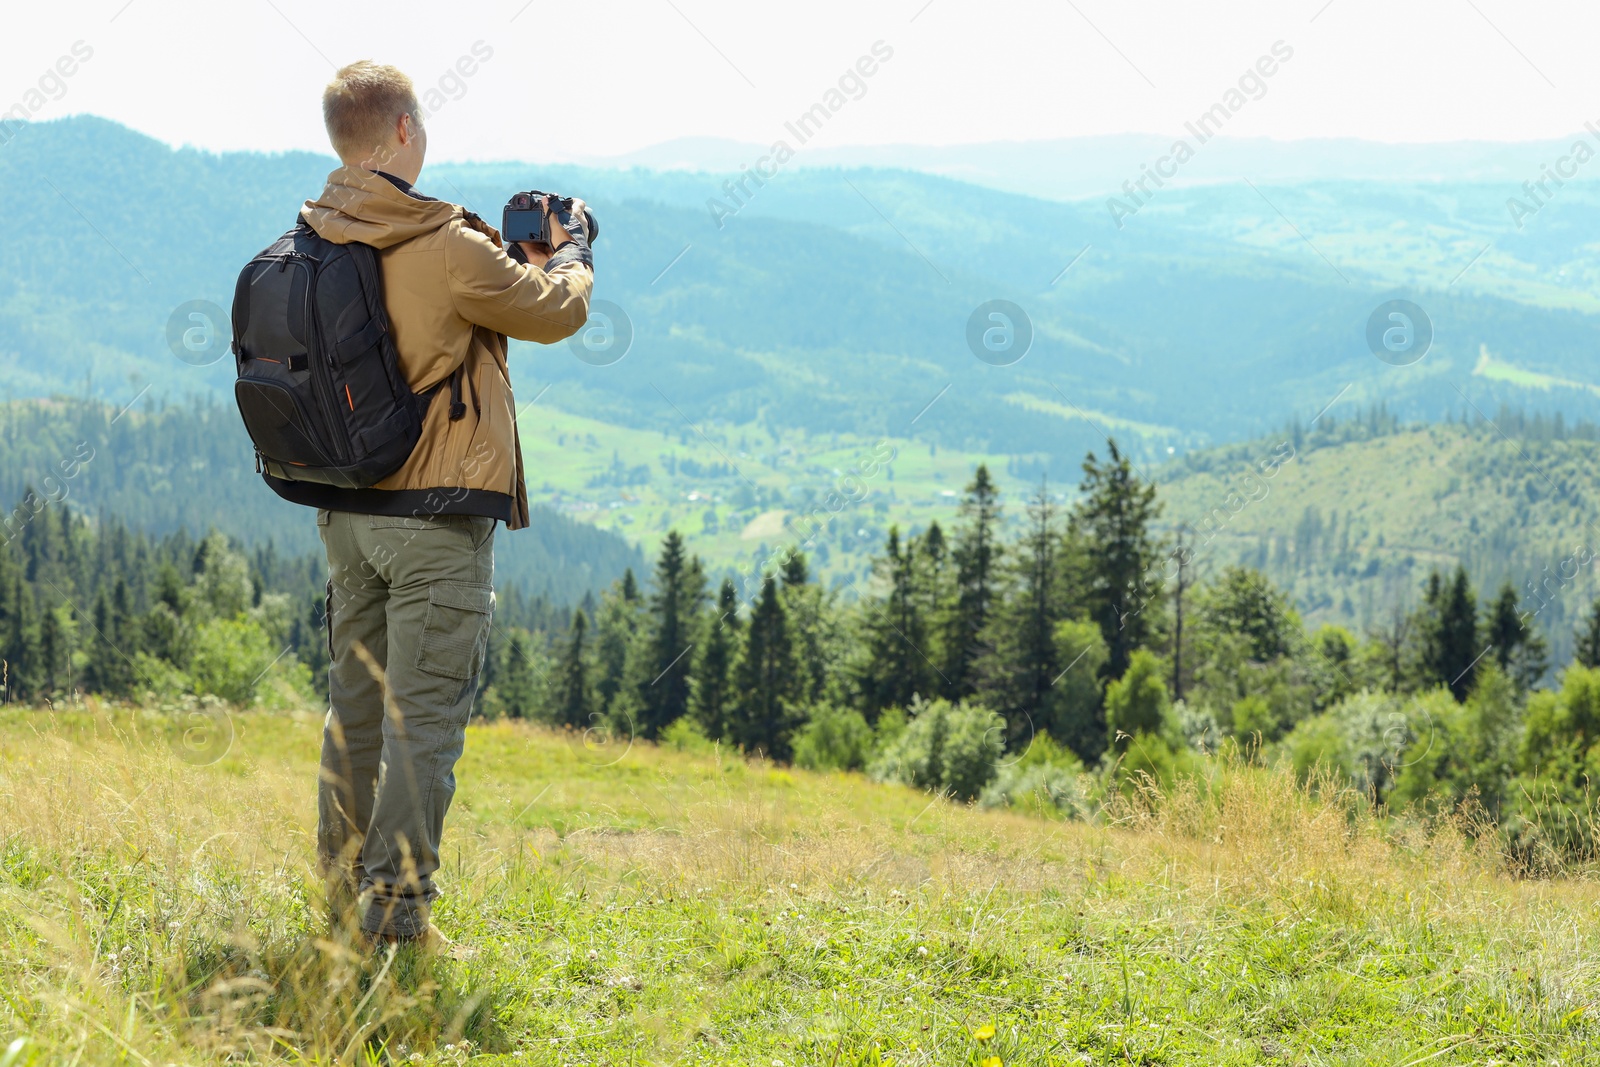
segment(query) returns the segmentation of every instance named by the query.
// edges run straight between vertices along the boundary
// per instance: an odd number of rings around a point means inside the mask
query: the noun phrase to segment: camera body
[[[531,190],[514,194],[503,208],[501,232],[502,239],[508,243],[524,241],[549,245],[551,236],[548,227],[548,214],[550,210],[571,210],[572,198]],[[585,208],[584,223],[588,240],[592,246],[598,235],[598,226],[593,214]]]

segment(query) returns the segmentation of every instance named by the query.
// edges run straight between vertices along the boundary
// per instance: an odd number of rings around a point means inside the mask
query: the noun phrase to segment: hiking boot
[[[414,947],[423,955],[429,957],[443,956],[455,959],[465,959],[474,954],[471,950],[459,945],[447,937],[431,922],[422,933],[411,936],[403,936],[392,933],[374,933],[363,931],[363,937],[370,950],[376,950],[392,945],[403,947]]]

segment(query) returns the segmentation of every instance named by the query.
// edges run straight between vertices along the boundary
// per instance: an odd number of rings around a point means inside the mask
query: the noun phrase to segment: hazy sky
[[[1126,132],[1174,132],[1216,102],[1280,40],[1292,52],[1228,125],[1229,135],[1292,138],[1341,136],[1390,141],[1522,140],[1565,135],[1600,117],[1600,70],[1592,49],[1600,34],[1600,6],[1589,2],[1535,3],[1512,0],[1059,0],[859,0],[792,3],[716,0],[603,0],[565,5],[543,0],[455,0],[443,3],[307,0],[91,0],[46,3],[1,0],[0,110],[33,104],[41,120],[81,111],[107,116],[168,142],[214,149],[326,149],[317,98],[334,65],[364,57],[394,62],[448,102],[429,120],[433,159],[560,159],[621,153],[677,137],[701,135],[767,143],[784,134],[783,124],[819,101],[878,41],[893,52],[832,119],[816,144],[964,143]],[[93,55],[59,82],[46,73],[81,40]],[[462,78],[454,68],[476,45],[493,56]]]

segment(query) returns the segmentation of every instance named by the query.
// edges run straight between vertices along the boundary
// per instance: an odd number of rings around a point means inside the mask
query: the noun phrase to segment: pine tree
[[[780,593],[792,639],[797,671],[797,700],[809,708],[825,699],[834,680],[832,667],[837,658],[835,612],[832,597],[819,585],[810,581],[809,568],[805,556],[797,552],[787,558],[782,571],[783,579]]]
[[[1184,667],[1183,663],[1185,612],[1185,598],[1194,581],[1191,574],[1193,558],[1192,543],[1186,543],[1186,537],[1191,536],[1187,526],[1180,526],[1170,560],[1175,569],[1173,592],[1172,667],[1171,693],[1175,701],[1183,700]]]
[[[998,570],[1001,554],[998,535],[1001,512],[998,489],[984,464],[978,465],[960,509],[962,523],[957,532],[951,554],[956,570],[955,602],[945,627],[943,675],[952,698],[963,698],[975,692],[977,679],[975,665],[982,652],[981,637],[997,596]]]
[[[1402,692],[1406,685],[1408,674],[1408,655],[1414,640],[1412,630],[1415,620],[1398,604],[1391,607],[1388,623],[1369,627],[1368,638],[1379,652],[1378,664],[1382,672],[1381,685],[1390,692]]]
[[[11,598],[11,614],[9,631],[5,636],[5,659],[9,664],[9,675],[11,699],[31,696],[37,688],[38,634],[33,589],[18,576],[14,580]]]
[[[784,588],[795,588],[803,586],[809,582],[809,570],[807,560],[803,552],[796,551],[786,555],[781,570]]]
[[[111,612],[110,599],[102,585],[97,592],[94,610],[91,616],[95,637],[90,647],[85,683],[88,689],[109,694],[113,692],[107,676],[109,664],[106,657],[117,655],[109,637],[111,627]]]
[[[719,591],[716,615],[703,624],[704,630],[691,678],[690,711],[704,736],[719,741],[728,736],[730,707],[733,702],[730,673],[739,647],[740,627],[738,592],[732,580],[725,577]]]
[[[46,608],[41,617],[38,654],[40,662],[37,673],[38,683],[46,695],[56,692],[59,687],[65,640],[57,611]]]
[[[575,612],[570,628],[568,640],[561,659],[560,674],[554,715],[556,723],[584,730],[592,725],[593,703],[589,680],[586,643],[587,619],[583,609]]]
[[[1126,670],[1134,650],[1146,646],[1154,632],[1161,589],[1150,581],[1159,554],[1149,527],[1160,514],[1154,487],[1135,476],[1130,462],[1109,439],[1109,458],[1103,463],[1090,451],[1083,464],[1082,498],[1073,511],[1072,524],[1086,556],[1084,601],[1091,618],[1099,625],[1109,653],[1103,673],[1107,679],[1119,678]]]
[[[951,660],[943,644],[950,632],[953,605],[950,548],[943,530],[936,519],[917,542],[917,557],[920,562],[916,572],[916,593],[929,643],[927,651],[936,675],[931,681],[935,695],[952,696],[950,681],[944,670]]]
[[[519,628],[513,628],[505,649],[503,670],[494,683],[496,693],[507,717],[526,718],[531,716],[536,705],[538,687],[535,667],[533,661],[533,643],[527,633]]]
[[[617,715],[624,721],[634,713],[638,694],[624,692],[630,680],[636,683],[642,670],[638,665],[639,652],[636,647],[643,620],[643,605],[633,573],[629,567],[621,580],[602,598],[596,627],[595,650],[594,710],[605,716]],[[630,671],[630,660],[635,668]]]
[[[734,673],[734,699],[730,717],[730,740],[748,752],[759,752],[774,760],[785,761],[791,757],[791,737],[801,720],[793,702],[796,695],[796,669],[787,619],[776,580],[766,577],[746,631],[746,640]]]
[[[698,565],[686,558],[683,539],[674,529],[664,540],[655,575],[644,661],[649,680],[641,677],[639,734],[654,741],[670,723],[687,713],[689,705],[692,632],[704,598],[704,576]]]
[[[862,620],[864,657],[857,670],[857,682],[863,701],[863,710],[869,721],[874,721],[883,710],[891,707],[908,708],[917,695],[928,696],[933,690],[933,669],[928,656],[924,614],[916,593],[914,544],[902,546],[898,526],[891,526],[884,556],[875,561],[875,568],[888,585],[884,598],[864,603]]]
[[[1547,646],[1543,635],[1528,624],[1518,606],[1519,598],[1511,582],[1507,580],[1486,612],[1484,636],[1501,671],[1510,679],[1520,692],[1530,691],[1544,675],[1549,666]]]
[[[1014,556],[1010,577],[1013,594],[1001,602],[985,630],[987,651],[979,662],[979,695],[985,704],[1007,720],[1007,745],[1028,745],[1036,731],[1049,730],[1055,718],[1051,702],[1052,686],[1063,665],[1057,662],[1056,624],[1066,615],[1059,591],[1058,558],[1061,536],[1046,485],[1042,484],[1028,507],[1029,527]]]
[[[1476,597],[1464,568],[1460,564],[1448,582],[1436,571],[1431,574],[1425,588],[1423,605],[1419,608],[1414,628],[1420,643],[1417,665],[1418,680],[1423,688],[1441,685],[1448,687],[1458,703],[1464,700],[1472,688],[1475,665],[1484,650],[1478,628]]]
[[[1600,667],[1600,597],[1592,604],[1586,623],[1576,636],[1574,655],[1575,661],[1583,666],[1591,668]]]

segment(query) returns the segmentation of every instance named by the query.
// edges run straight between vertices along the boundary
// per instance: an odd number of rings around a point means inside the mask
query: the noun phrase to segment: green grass
[[[612,744],[503,724],[472,728],[447,835],[438,924],[457,941],[457,958],[360,957],[327,932],[310,863],[317,715],[239,714],[237,742],[220,763],[196,768],[172,757],[170,724],[148,713],[48,714],[12,710],[0,716],[0,1041],[28,1040],[10,1064],[374,1060],[548,1064],[1262,1064],[1575,1063],[1595,1061],[1599,887],[1583,878],[1515,882],[1448,828],[1430,837],[1378,823],[1346,796],[1316,801],[1279,773],[1215,764],[1206,782],[1091,825],[968,808],[851,776],[809,774],[715,754]]]

